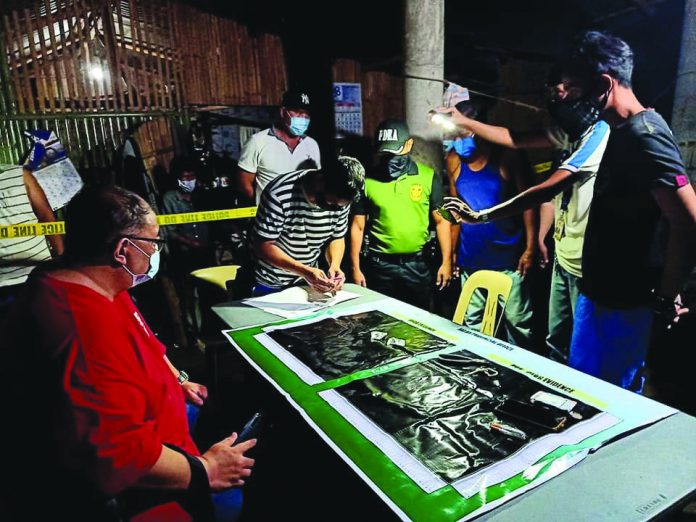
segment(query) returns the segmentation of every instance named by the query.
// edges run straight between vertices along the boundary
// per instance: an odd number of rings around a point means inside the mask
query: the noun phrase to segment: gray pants
[[[579,278],[569,273],[559,265],[558,261],[554,260],[549,300],[548,334],[546,339],[546,343],[549,350],[548,357],[555,361],[567,364],[569,355],[571,337],[573,330],[573,320],[576,302],[579,291],[577,285]]]
[[[502,272],[508,275],[513,279],[513,283],[510,294],[505,304],[505,310],[496,336],[511,344],[525,348],[531,348],[532,307],[527,283],[517,271],[503,270]],[[486,297],[481,290],[477,289],[473,294],[465,315],[464,325],[475,330],[479,330],[483,319]],[[468,272],[462,269],[462,287],[472,272]]]

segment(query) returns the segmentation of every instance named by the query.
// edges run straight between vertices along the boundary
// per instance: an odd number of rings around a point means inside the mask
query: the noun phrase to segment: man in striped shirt
[[[255,278],[254,295],[262,295],[281,290],[303,279],[314,289],[321,292],[335,291],[341,288],[345,278],[340,266],[345,250],[345,235],[347,230],[350,204],[363,188],[365,171],[362,165],[354,158],[341,156],[332,164],[326,164],[322,170],[303,170],[287,173],[276,178],[264,189],[258,208],[253,233],[253,244],[255,256]],[[318,261],[323,249],[329,266],[327,274],[318,267]]]
[[[32,270],[39,264],[52,258],[47,243],[51,246],[55,257],[63,253],[63,236],[54,235],[50,236],[34,236],[11,238],[0,238],[0,313],[13,302],[16,295]],[[40,222],[49,222],[56,221],[54,214],[43,190],[29,170],[15,165],[0,165],[0,225],[16,225]]]

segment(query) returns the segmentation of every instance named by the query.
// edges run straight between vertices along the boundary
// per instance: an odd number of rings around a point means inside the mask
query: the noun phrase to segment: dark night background
[[[482,91],[504,95],[509,87],[498,83],[499,65],[512,59],[549,64],[561,56],[574,35],[586,29],[607,30],[627,41],[635,51],[634,87],[642,103],[657,109],[669,121],[671,115],[684,11],[684,0],[567,0],[563,2],[552,0],[517,1],[509,0],[488,0],[484,2],[445,1],[445,78]],[[320,73],[327,68],[321,66],[333,57],[353,58],[361,61],[364,70],[376,69],[398,74],[403,70],[403,2],[396,0],[342,3],[326,2],[232,2],[216,0],[188,0],[197,7],[222,16],[234,18],[248,25],[252,30],[273,32],[282,36],[286,45],[291,83]]]

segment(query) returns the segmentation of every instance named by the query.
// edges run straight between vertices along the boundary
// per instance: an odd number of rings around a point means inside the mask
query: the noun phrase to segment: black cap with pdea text
[[[384,120],[377,128],[375,136],[375,142],[378,152],[389,152],[397,155],[402,154],[409,139],[411,138],[409,129],[406,123],[400,120]]]

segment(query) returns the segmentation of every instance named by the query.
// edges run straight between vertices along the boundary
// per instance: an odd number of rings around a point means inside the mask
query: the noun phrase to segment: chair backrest
[[[463,324],[471,298],[475,290],[480,288],[484,289],[488,292],[480,331],[485,335],[493,336],[497,328],[496,321],[498,302],[501,297],[503,300],[503,311],[505,306],[505,302],[509,296],[512,287],[513,281],[511,277],[501,272],[486,270],[481,270],[471,274],[464,284],[457,305],[453,319],[454,323]]]
[[[240,267],[239,265],[226,265],[222,266],[217,266],[199,269],[191,272],[191,276],[211,283],[219,287],[223,290],[227,289],[226,282],[236,279],[237,272]]]

